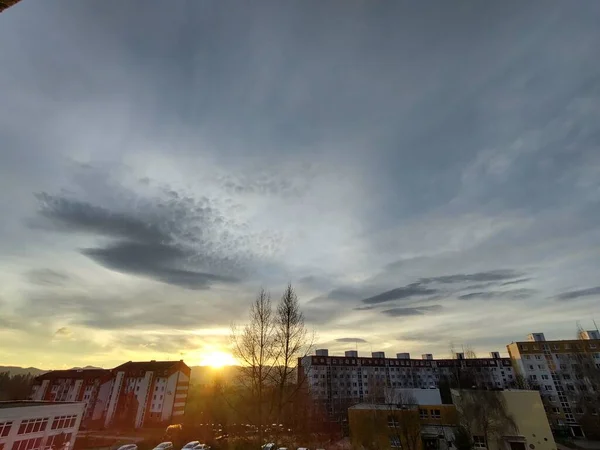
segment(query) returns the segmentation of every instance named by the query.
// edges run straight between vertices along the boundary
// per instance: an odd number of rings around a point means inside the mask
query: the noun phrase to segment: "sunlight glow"
[[[230,354],[225,352],[219,351],[212,351],[202,355],[200,361],[200,365],[206,366],[210,366],[214,368],[221,368],[225,366],[234,365],[238,364],[234,357]]]

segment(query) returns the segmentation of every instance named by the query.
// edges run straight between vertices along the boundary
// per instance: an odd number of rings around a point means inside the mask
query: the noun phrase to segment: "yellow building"
[[[402,448],[406,450],[445,450],[453,437],[454,429],[458,422],[455,405],[406,405],[384,404],[363,404],[350,407],[348,412],[351,440],[354,449],[391,449]]]
[[[459,426],[464,426],[472,437],[475,449],[500,450],[557,450],[540,396],[537,391],[514,390],[494,391],[452,390],[453,404],[420,405],[380,404],[359,404],[349,408],[348,413],[351,440],[354,450],[382,450],[402,448],[404,450],[442,450],[455,449],[455,432]]]
[[[521,390],[488,391],[452,390],[452,396],[461,424],[469,429],[476,448],[492,450],[556,450],[556,446],[540,395],[538,391]]]

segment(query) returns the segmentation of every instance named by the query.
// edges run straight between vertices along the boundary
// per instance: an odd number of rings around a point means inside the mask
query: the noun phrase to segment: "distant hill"
[[[29,373],[34,376],[38,376],[49,371],[32,367],[25,368],[16,366],[0,366],[0,373],[4,372],[8,372],[11,376],[18,375],[24,375]]]

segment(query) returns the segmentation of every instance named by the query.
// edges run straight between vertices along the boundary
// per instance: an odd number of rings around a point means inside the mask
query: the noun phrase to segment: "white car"
[[[187,443],[183,448],[182,446],[182,450],[209,450],[210,448],[207,444],[203,444],[198,441],[192,441]]]
[[[117,450],[138,450],[138,446],[135,444],[128,444],[120,446]]]
[[[152,450],[173,450],[173,446],[172,442],[163,442],[159,444]]]

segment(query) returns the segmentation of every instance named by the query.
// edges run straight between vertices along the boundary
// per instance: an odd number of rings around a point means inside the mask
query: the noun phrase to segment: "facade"
[[[515,369],[527,382],[531,388],[539,389],[552,427],[557,430],[566,429],[575,437],[591,434],[600,427],[600,334],[597,330],[580,332],[580,340],[546,340],[543,333],[531,333],[525,341],[511,343],[507,347]]]
[[[387,449],[402,448],[408,450],[448,450],[451,446],[458,419],[455,406],[439,404],[430,405],[418,404],[403,405],[391,404],[372,404],[362,403],[350,407],[348,411],[350,436],[353,448],[360,449],[368,448]]]
[[[36,378],[36,382],[32,389],[31,400],[64,401],[80,401],[84,403],[84,426],[94,428],[117,426],[133,427],[138,428],[153,424],[176,423],[182,420],[186,403],[191,370],[183,361],[151,361],[147,362],[128,362],[110,370],[100,369],[78,369],[49,372]]]
[[[383,450],[401,448],[407,450],[446,450],[455,448],[455,433],[459,425],[466,425],[467,416],[462,414],[462,408],[466,405],[467,393],[477,398],[477,394],[498,396],[506,414],[511,417],[515,428],[508,427],[506,432],[496,436],[489,432],[488,436],[473,423],[468,426],[476,449],[497,450],[556,450],[556,445],[544,409],[539,392],[523,390],[484,391],[480,390],[452,390],[452,404],[430,404],[420,403],[418,399],[427,400],[432,399],[427,394],[421,395],[417,392],[403,394],[405,398],[417,399],[415,403],[359,404],[350,407],[348,411],[351,442],[355,449],[374,448]],[[489,429],[496,429],[497,423],[495,417],[490,419],[495,424]]]
[[[315,354],[300,359],[299,364],[300,369],[299,377],[305,377],[307,386],[312,398],[323,405],[332,419],[339,420],[345,415],[348,407],[360,403],[378,403],[384,401],[384,393],[386,389],[403,388],[417,388],[434,389],[438,388],[441,380],[469,380],[467,388],[475,385],[487,389],[508,388],[517,383],[510,358],[501,358],[498,352],[492,352],[489,358],[465,359],[462,353],[456,354],[456,359],[434,359],[432,354],[424,354],[421,359],[411,359],[409,353],[398,353],[395,358],[386,358],[384,352],[373,352],[370,357],[361,356],[355,351],[347,351],[344,356],[329,356],[327,349],[319,349]]]
[[[84,406],[83,402],[51,402],[29,401],[15,401],[13,402],[0,402],[0,450],[67,450],[73,448],[78,430],[83,416]]]
[[[541,450],[556,450],[557,448],[539,392],[530,390],[505,390],[486,393],[499,396],[507,413],[513,420],[516,429],[501,436],[488,436],[487,443],[483,432],[475,426],[471,428],[475,448],[484,448],[488,450],[526,450],[530,449]],[[461,414],[463,398],[469,391],[452,390],[452,398],[457,410],[459,419],[465,422],[465,417]],[[488,413],[492,416],[492,412]]]

